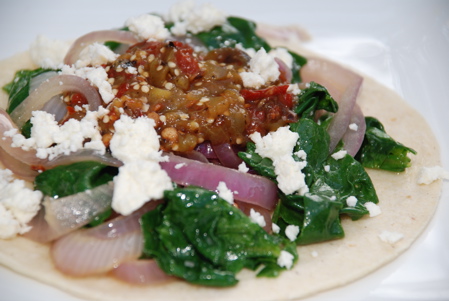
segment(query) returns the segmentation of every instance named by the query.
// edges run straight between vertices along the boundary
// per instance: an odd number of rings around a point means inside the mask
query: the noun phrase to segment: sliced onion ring
[[[348,128],[342,139],[344,146],[344,148],[350,156],[355,156],[359,150],[363,142],[365,134],[366,128],[366,124],[364,116],[358,104],[355,104],[350,121],[350,124],[354,124],[358,129],[350,129]]]
[[[212,147],[214,152],[223,166],[230,168],[237,169],[238,167],[243,161],[244,160],[240,159],[234,151],[232,147],[229,143],[222,143],[224,144],[212,145]]]
[[[103,43],[108,41],[112,41],[121,43],[126,44],[134,44],[140,41],[132,33],[128,31],[114,30],[103,30],[91,32],[78,38],[71,46],[69,50],[64,59],[64,63],[68,65],[73,65],[76,61],[78,59],[79,55],[84,48],[85,47],[96,42]]]
[[[300,70],[302,79],[306,82],[316,82],[326,87],[331,95],[339,103],[339,109],[333,118],[329,126],[328,131],[331,138],[329,151],[332,152],[336,146],[348,129],[353,110],[363,82],[363,78],[354,72],[343,67],[336,63],[327,60],[315,58],[308,58],[307,64]]]
[[[166,171],[172,180],[178,184],[186,186],[191,185],[199,186],[209,190],[216,191],[220,181],[225,182],[228,189],[234,192],[234,198],[243,202],[254,204],[267,209],[273,209],[277,201],[277,188],[276,184],[268,179],[261,176],[246,173],[242,173],[236,170],[209,163],[204,163],[177,156],[172,154],[167,154],[169,161],[160,163],[162,168]]]
[[[94,217],[110,208],[112,200],[113,186],[112,182],[83,192],[57,199],[49,197],[45,197],[39,214],[33,218],[29,225],[32,226],[31,230],[25,234],[26,237],[39,242],[48,242],[58,238],[87,224],[92,221]]]
[[[0,140],[0,146],[6,155],[15,159],[15,160],[25,163],[20,165],[20,169],[16,170],[11,170],[15,173],[20,174],[24,172],[27,173],[26,169],[26,165],[28,165],[28,168],[31,169],[31,165],[39,166],[47,162],[36,157],[36,151],[32,150],[26,151],[21,148],[12,147],[12,138],[6,135],[6,132],[13,130],[20,131],[7,113],[2,109],[0,109],[0,132],[2,136]]]
[[[40,85],[36,90],[32,91],[26,99],[19,105],[18,105],[10,115],[11,118],[20,129],[31,117],[33,111],[40,110],[53,96],[61,94],[65,92],[75,92],[83,94],[87,99],[89,106],[89,110],[96,111],[101,104],[101,99],[97,90],[86,80],[80,77],[73,75],[57,75]]]
[[[128,261],[122,263],[116,268],[111,271],[112,275],[121,280],[127,283],[135,285],[148,285],[175,280],[175,277],[171,276],[167,274],[160,268],[155,260],[151,259],[141,259]]]
[[[141,208],[130,215],[126,216],[120,216],[107,222],[93,228],[87,229],[80,229],[69,234],[56,241],[52,246],[51,251],[51,255],[56,267],[65,274],[75,276],[87,276],[107,272],[123,262],[136,259],[141,255],[143,247],[143,237],[139,220],[144,213],[154,209],[161,203],[158,201],[150,201]]]

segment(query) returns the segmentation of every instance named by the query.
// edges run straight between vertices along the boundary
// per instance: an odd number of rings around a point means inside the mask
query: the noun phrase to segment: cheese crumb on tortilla
[[[418,176],[417,184],[430,184],[435,181],[440,180],[449,180],[449,172],[443,169],[443,167],[439,166],[435,166],[431,167],[422,167]]]
[[[390,244],[394,244],[405,237],[404,236],[402,233],[397,232],[393,232],[387,231],[385,230],[379,234],[379,238],[384,242],[386,242]]]

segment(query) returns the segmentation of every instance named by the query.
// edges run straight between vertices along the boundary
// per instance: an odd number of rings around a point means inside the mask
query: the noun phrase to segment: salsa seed
[[[141,91],[145,93],[148,93],[150,90],[148,86],[147,85],[143,85],[141,88]]]

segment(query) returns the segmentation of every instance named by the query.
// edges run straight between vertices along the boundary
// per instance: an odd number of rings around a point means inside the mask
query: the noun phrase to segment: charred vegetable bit
[[[284,247],[297,259],[296,249],[291,246],[285,247],[291,243],[278,236],[271,235],[266,232],[257,224],[253,222],[240,210],[218,197],[216,193],[196,187],[188,187],[183,189],[179,188],[165,193],[166,204],[160,206],[155,210],[144,215],[141,220],[144,237],[144,255],[156,259],[160,267],[168,274],[182,278],[192,283],[210,286],[228,286],[235,285],[238,281],[234,275],[245,267],[254,270],[263,265],[260,276],[275,276],[284,269],[277,264],[277,259]]]

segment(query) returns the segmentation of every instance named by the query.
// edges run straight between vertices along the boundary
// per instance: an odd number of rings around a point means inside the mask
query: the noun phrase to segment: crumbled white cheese
[[[228,203],[233,204],[234,202],[234,196],[232,191],[227,187],[225,182],[221,181],[220,181],[217,187],[217,191],[219,196],[220,197],[228,202]]]
[[[284,250],[282,250],[277,260],[277,264],[281,267],[286,267],[284,268],[290,269],[293,265],[294,256],[290,253]]]
[[[330,171],[330,165],[325,165],[324,168],[325,171],[328,172]]]
[[[300,150],[296,152],[295,155],[300,159],[305,161],[306,159],[307,161],[307,154],[304,150]]]
[[[34,191],[26,187],[25,182],[19,179],[14,179],[13,174],[9,169],[0,169],[0,239],[6,239],[15,237],[18,234],[22,234],[32,229],[27,224],[37,213],[40,208],[40,202],[43,194],[39,191]]]
[[[105,103],[107,104],[113,100],[115,96],[112,91],[112,87],[108,79],[107,73],[104,68],[100,67],[90,67],[76,68],[72,66],[64,65],[61,69],[61,74],[77,75],[78,76],[88,80],[93,86],[97,87],[102,98]]]
[[[43,68],[47,68],[56,69],[60,67],[63,63],[64,58],[70,46],[70,42],[68,42],[57,40],[52,40],[42,35],[38,35],[36,39],[30,46],[30,54],[32,59],[35,64]]]
[[[180,36],[186,35],[187,31],[194,34],[212,29],[213,27],[222,25],[226,22],[227,14],[207,3],[196,6],[195,1],[183,1],[171,7],[165,16],[164,19],[169,22],[173,22],[174,24],[170,31],[175,35]]]
[[[268,54],[265,49],[261,48],[256,53],[251,59],[249,63],[250,68],[249,72],[245,71],[239,73],[242,79],[244,86],[250,88],[254,88],[258,89],[263,85],[270,82],[277,80],[280,74],[279,68],[278,64],[273,56]]]
[[[347,206],[351,207],[355,207],[357,203],[358,199],[354,196],[349,196],[346,200],[346,202]]]
[[[128,162],[119,168],[119,174],[113,178],[114,188],[112,204],[112,208],[117,212],[123,215],[128,215],[138,209],[149,200],[154,200],[161,199],[165,190],[171,190],[172,188],[171,179],[164,170],[162,170],[158,162],[146,160],[140,160],[138,161]]]
[[[175,169],[180,169],[184,167],[185,165],[186,167],[186,163],[179,163],[175,165]]]
[[[255,56],[256,52],[257,51],[253,48],[244,48],[242,44],[241,43],[237,43],[235,46],[235,48],[240,50],[244,52],[251,58]]]
[[[387,231],[385,230],[379,234],[379,238],[384,242],[391,244],[394,244],[405,237],[404,236],[402,233],[397,232],[393,232]]]
[[[432,167],[422,167],[419,173],[417,183],[420,184],[430,184],[435,181],[438,180],[449,180],[449,172],[444,169],[443,167],[439,166],[434,166]]]
[[[251,140],[256,144],[256,152],[263,157],[269,158],[273,161],[279,189],[286,194],[298,193],[302,195],[309,191],[305,181],[305,176],[302,172],[302,169],[307,165],[307,161],[295,161],[292,153],[299,137],[299,135],[295,132],[290,131],[288,127],[280,127],[274,132],[269,133],[263,137],[257,132],[250,135]]]
[[[260,227],[264,227],[266,226],[266,222],[264,218],[260,213],[256,211],[252,208],[250,210],[250,218],[253,222],[258,224]]]
[[[293,65],[293,58],[286,48],[280,47],[278,47],[271,50],[270,50],[269,54],[281,60],[285,63],[287,67],[291,69]]]
[[[125,163],[129,162],[149,160],[160,162],[161,157],[159,137],[155,129],[154,130],[155,123],[153,119],[145,117],[141,117],[134,119],[126,115],[121,115],[120,119],[115,122],[114,125],[115,132],[110,142],[110,148],[113,156]]]
[[[376,204],[372,202],[366,202],[364,205],[369,212],[370,217],[374,217],[381,214],[381,210],[379,206]]]
[[[155,39],[158,40],[165,40],[170,36],[170,32],[168,30],[165,26],[164,22],[161,17],[154,15],[148,14],[144,14],[139,16],[129,18],[125,23],[129,30],[137,35],[137,37],[143,40]]]
[[[119,169],[118,175],[114,177],[114,192],[112,202],[112,208],[117,212],[124,215],[128,215],[139,208],[145,203],[151,200],[162,198],[165,190],[173,190],[171,179],[158,163],[166,159],[159,150],[159,138],[155,129],[154,130],[155,123],[153,119],[146,117],[141,117],[134,119],[126,115],[121,115],[121,118],[115,122],[114,126],[115,132],[110,142],[110,147],[112,155],[124,163]]]
[[[349,129],[353,131],[357,131],[358,129],[358,125],[356,123],[353,123],[349,124]]]
[[[346,150],[341,150],[337,152],[332,154],[331,157],[335,159],[335,160],[339,160],[344,158],[346,156],[347,152]]]
[[[91,44],[84,48],[81,52],[78,59],[75,64],[76,68],[81,68],[89,66],[100,66],[116,60],[119,55],[115,53],[108,47],[103,44],[97,43]]]
[[[290,84],[287,90],[287,92],[292,93],[294,95],[299,95],[301,93],[301,89],[300,89],[298,84],[297,83],[295,84]]]
[[[277,224],[273,223],[272,224],[272,232],[276,234],[280,233],[280,228]]]
[[[53,115],[43,111],[33,111],[30,121],[32,125],[30,138],[26,138],[20,133],[9,131],[5,134],[12,137],[12,147],[20,147],[25,150],[35,149],[38,158],[51,160],[62,154],[67,155],[72,152],[82,149],[91,149],[96,151],[100,154],[104,154],[106,149],[102,141],[102,137],[99,131],[97,119],[108,111],[102,108],[96,112],[88,111],[82,120],[71,119],[59,126]]]
[[[246,162],[243,162],[239,164],[238,169],[239,172],[246,173],[250,170],[249,169],[245,163]]]
[[[285,230],[285,234],[290,241],[295,241],[300,231],[299,226],[295,225],[288,225]]]

